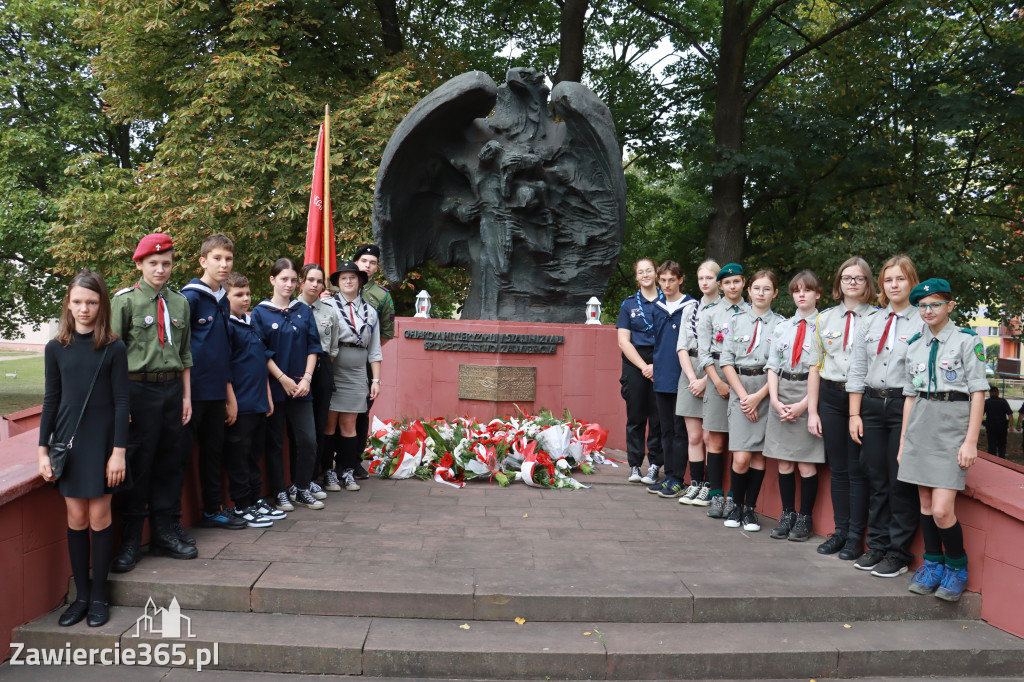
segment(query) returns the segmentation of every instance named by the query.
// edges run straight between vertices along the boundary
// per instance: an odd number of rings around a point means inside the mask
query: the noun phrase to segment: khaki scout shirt
[[[733,366],[737,368],[762,368],[767,364],[776,328],[785,318],[770,309],[759,317],[752,308],[734,314],[730,325],[731,331],[723,343],[721,366]]]
[[[189,305],[187,299],[180,293],[165,286],[159,293],[141,279],[136,285],[118,291],[112,299],[111,324],[113,331],[121,337],[127,346],[128,373],[146,372],[151,373],[180,371],[193,366],[190,346]],[[163,296],[171,322],[171,337],[161,346],[158,334],[158,326],[163,323],[159,320],[157,300],[158,296]]]
[[[387,289],[374,282],[370,282],[361,289],[361,297],[376,311],[379,324],[381,340],[394,339],[394,320],[395,316],[393,299]]]
[[[729,334],[732,317],[737,313],[748,308],[748,304],[742,301],[737,304],[730,304],[724,297],[710,304],[699,315],[697,334],[698,363],[703,368],[718,362],[712,354],[720,354],[725,337]]]
[[[864,393],[867,387],[878,390],[902,389],[906,381],[905,361],[910,338],[922,331],[924,324],[916,307],[910,305],[893,317],[885,343],[879,352],[878,348],[893,310],[891,304],[869,319],[865,333],[858,333],[847,377],[847,391],[851,393]]]
[[[818,314],[816,310],[806,318],[801,318],[798,313],[792,317],[779,322],[775,328],[769,358],[766,364],[765,368],[779,374],[783,372],[799,374],[808,373],[810,368],[818,364],[818,347],[815,339],[816,323]],[[799,324],[802,320],[807,323],[805,328],[801,354],[796,366],[792,366],[793,351]]]
[[[336,308],[318,299],[309,305],[313,312],[314,322],[323,352],[328,354],[332,358],[337,356],[339,347],[340,323]],[[300,298],[301,302],[306,302],[304,298]]]
[[[909,397],[918,395],[925,396],[929,393],[957,392],[968,394],[978,391],[988,391],[989,385],[985,368],[985,353],[983,345],[973,330],[958,328],[949,320],[946,325],[937,335],[933,335],[929,327],[925,324],[921,333],[910,340],[906,357],[904,395]],[[933,344],[939,344],[935,354],[934,372],[930,372],[929,366]]]
[[[867,303],[862,303],[852,310],[848,318],[847,314],[848,308],[842,303],[822,312],[816,321],[819,358],[819,371],[822,379],[838,382],[847,381],[855,340],[862,336],[870,321],[877,314],[877,308]],[[847,333],[847,320],[849,325]]]

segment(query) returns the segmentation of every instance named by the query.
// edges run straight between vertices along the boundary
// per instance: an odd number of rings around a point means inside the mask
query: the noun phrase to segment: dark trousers
[[[180,511],[182,489],[185,475],[181,454],[183,384],[181,378],[165,382],[130,381],[130,410],[131,420],[126,455],[128,473],[133,484],[129,490],[119,495],[116,508],[126,517],[170,517]]]
[[[330,400],[334,390],[333,375],[333,364],[330,356],[325,353],[319,353],[310,386],[310,393],[312,397],[312,405],[314,426],[316,441],[315,446],[317,455],[315,465],[314,474],[318,474],[332,468],[333,456],[333,443],[325,442],[324,433],[330,408]],[[289,452],[291,470],[296,471],[296,453],[298,449],[292,425],[288,422],[287,431],[290,448]]]
[[[226,427],[224,445],[224,461],[228,476],[230,495],[236,507],[244,508],[253,504],[260,498],[262,491],[262,482],[259,463],[263,454],[266,418],[263,413],[239,415],[234,423]]]
[[[188,472],[195,440],[199,445],[199,478],[204,512],[213,513],[220,509],[223,503],[222,479],[226,408],[226,400],[192,401],[192,417],[189,423],[182,431],[181,441],[182,445],[181,452],[183,470]],[[176,515],[180,515],[180,506]]]
[[[848,394],[821,382],[818,405],[825,451],[830,468],[830,485],[835,527],[837,532],[846,533],[858,538],[863,536],[867,522],[869,490],[867,477],[860,465],[860,446],[849,436],[849,401]]]
[[[656,400],[652,381],[648,380],[636,366],[623,356],[622,361],[622,373],[620,378],[621,394],[626,403],[627,413],[626,435],[627,455],[628,462],[631,467],[638,467],[642,465],[646,451],[650,464],[664,466],[661,438],[661,432]],[[640,346],[636,348],[642,359],[649,364],[653,361],[653,347]]]
[[[367,396],[367,408],[366,412],[359,414],[356,420],[356,435],[359,445],[359,452],[352,454],[344,464],[344,466],[339,465],[339,468],[355,468],[360,465],[362,458],[362,453],[366,446],[369,432],[370,421],[369,417],[374,401]],[[368,362],[366,368],[368,385],[372,378],[372,369]]]
[[[898,456],[904,408],[904,397],[884,399],[864,394],[861,410],[864,432],[861,450],[861,465],[868,477],[870,491],[867,544],[869,548],[888,552],[908,562],[913,558],[909,547],[918,526],[920,505],[916,486],[898,480]]]
[[[1006,458],[1008,424],[1004,424],[1000,426],[986,426],[986,431],[988,447],[988,452],[1002,458]]]
[[[673,393],[656,392],[656,402],[660,426],[665,476],[683,483],[688,457],[688,436],[684,417],[675,414],[677,394]]]
[[[286,420],[290,424],[295,436],[296,450],[295,465],[291,472],[294,485],[300,489],[307,489],[311,481],[316,457],[316,442],[313,415],[313,402],[309,400],[288,399],[279,402],[275,401],[273,414],[267,419],[265,445],[267,472],[273,495],[288,489],[285,483],[283,453]]]

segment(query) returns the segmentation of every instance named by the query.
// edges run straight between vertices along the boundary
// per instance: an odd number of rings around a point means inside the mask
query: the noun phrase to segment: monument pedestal
[[[598,325],[428,319],[403,317],[395,319],[396,335],[383,349],[382,391],[373,408],[373,414],[381,418],[469,416],[482,421],[515,413],[515,405],[532,414],[546,408],[559,415],[566,408],[578,419],[599,423],[609,431],[608,447],[621,449],[625,447],[625,405],[620,393],[621,356],[615,327]]]

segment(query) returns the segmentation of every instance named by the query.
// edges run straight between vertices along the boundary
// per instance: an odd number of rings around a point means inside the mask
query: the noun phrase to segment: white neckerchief
[[[755,315],[755,330],[754,334],[753,345],[750,352],[752,352],[758,348],[763,334],[763,328],[757,321],[764,322],[766,317],[771,314],[771,309],[767,310],[763,315],[757,316],[752,307],[751,306],[750,313]]]

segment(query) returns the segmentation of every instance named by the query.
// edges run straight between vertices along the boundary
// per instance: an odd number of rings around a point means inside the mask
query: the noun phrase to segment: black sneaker
[[[737,528],[741,526],[743,516],[741,507],[734,504],[732,509],[724,522],[724,526],[728,528]]]
[[[236,518],[243,520],[249,528],[264,528],[273,526],[273,520],[257,513],[255,505],[250,507],[242,509],[235,508],[232,512]]]
[[[770,537],[774,539],[784,539],[788,538],[791,530],[796,521],[796,515],[795,511],[784,512],[784,511],[777,526],[770,532]]]
[[[369,474],[363,467],[361,463],[353,467],[353,475],[355,479],[361,480],[365,480],[369,478]]]
[[[274,521],[287,519],[287,513],[276,508],[273,501],[269,499],[262,499],[257,501],[253,507],[257,513]]]
[[[201,521],[200,522],[203,527],[212,528],[218,528],[230,530],[239,530],[247,527],[246,521],[223,509],[220,509],[213,513],[203,512]]]
[[[813,526],[811,516],[807,515],[798,514],[795,523],[789,533],[788,540],[798,542],[806,542],[813,533]]]
[[[885,552],[875,549],[868,549],[860,558],[855,561],[854,567],[860,570],[871,571],[880,563],[885,556]]]
[[[863,552],[863,546],[859,537],[848,536],[845,544],[843,548],[838,554],[838,558],[845,561],[852,561],[860,557]]]
[[[876,566],[871,572],[872,576],[887,578],[892,578],[900,576],[908,571],[908,567],[906,562],[891,554],[887,554]]]
[[[820,554],[825,555],[830,555],[838,553],[847,544],[847,538],[846,534],[837,532],[829,535],[825,542],[819,544],[816,551]]]
[[[658,496],[664,498],[677,498],[683,495],[686,489],[682,483],[674,479],[666,479],[665,483],[658,493]]]
[[[749,532],[757,532],[761,530],[761,526],[759,522],[758,517],[754,509],[750,507],[745,507],[745,509],[742,520],[742,529]]]
[[[649,493],[656,495],[660,493],[665,484],[669,483],[671,479],[664,479],[664,480],[653,483],[647,486],[646,491]]]
[[[325,506],[324,502],[315,498],[311,492],[307,489],[297,489],[294,501],[295,504],[301,505],[313,510],[319,510],[324,508]]]
[[[657,482],[659,476],[660,466],[651,464],[646,475],[642,477],[640,482],[647,485],[651,485]]]

